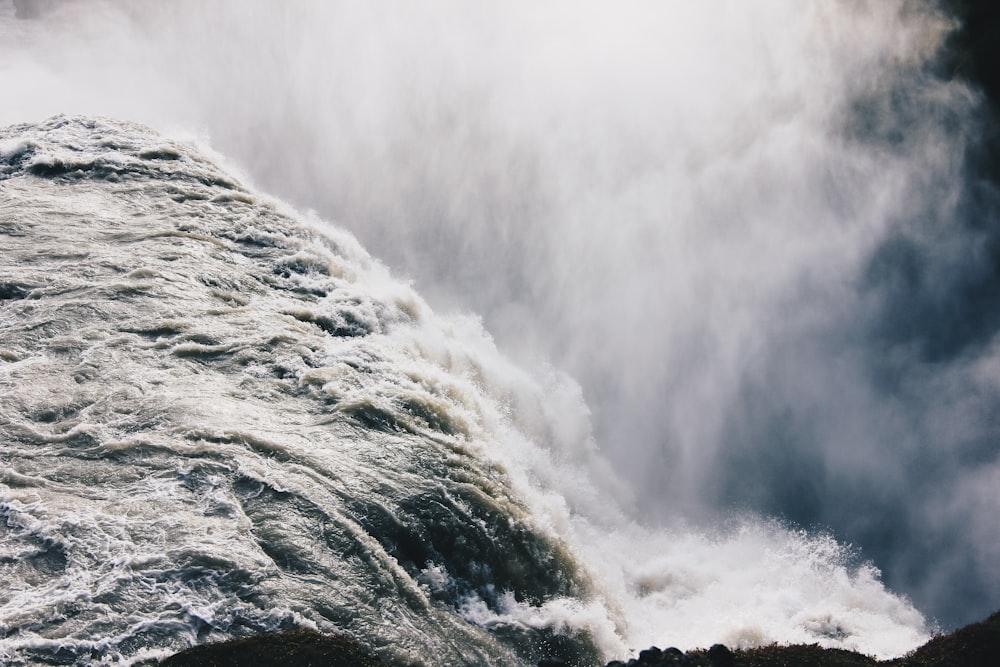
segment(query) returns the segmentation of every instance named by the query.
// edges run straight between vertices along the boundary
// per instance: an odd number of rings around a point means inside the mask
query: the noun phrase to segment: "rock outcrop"
[[[610,661],[605,667],[993,667],[1000,664],[1000,610],[982,622],[966,626],[950,634],[938,636],[906,656],[883,662],[854,652],[811,645],[770,646],[732,651],[719,643],[706,650],[701,649],[684,652],[676,648],[651,647],[640,652],[637,658]],[[160,663],[165,667],[296,667],[303,665],[316,667],[400,667],[382,661],[348,636],[324,635],[306,629],[291,632],[264,634],[232,641],[195,647],[175,655]],[[538,667],[591,667],[546,659],[538,662]]]

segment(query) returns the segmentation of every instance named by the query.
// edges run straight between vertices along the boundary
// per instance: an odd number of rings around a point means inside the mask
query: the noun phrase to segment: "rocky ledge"
[[[906,656],[886,661],[879,661],[859,653],[838,649],[828,649],[815,645],[767,646],[758,648],[732,651],[722,645],[715,645],[706,650],[695,650],[685,653],[675,649],[661,650],[655,647],[642,651],[637,659],[610,662],[606,667],[652,667],[665,666],[690,667],[995,667],[1000,666],[1000,610],[982,622],[966,626],[950,634],[937,636]]]
[[[825,649],[817,645],[770,646],[732,651],[719,643],[710,648],[683,652],[675,648],[663,649],[652,647],[641,652],[637,658],[609,662],[605,667],[652,667],[665,666],[688,667],[997,667],[1000,663],[1000,610],[982,622],[966,626],[950,634],[938,636],[906,656],[882,662],[854,652],[837,649]],[[396,667],[375,657],[353,639],[339,635],[324,635],[310,630],[297,630],[292,632],[264,634],[232,641],[195,647],[172,656],[161,663],[165,667],[300,667],[305,664],[314,667]],[[538,667],[582,667],[555,660],[541,660]]]
[[[310,630],[296,630],[282,633],[266,633],[219,643],[200,645],[171,656],[160,663],[161,667],[328,667],[390,667],[387,663],[370,654],[363,646],[353,639],[344,635],[326,635]]]

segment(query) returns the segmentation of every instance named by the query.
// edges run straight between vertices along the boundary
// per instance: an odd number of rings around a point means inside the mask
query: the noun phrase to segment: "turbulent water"
[[[883,590],[875,572],[833,541],[746,519],[710,535],[680,529],[651,533],[627,522],[599,496],[603,482],[568,464],[591,447],[582,406],[568,385],[541,386],[503,360],[475,320],[438,318],[407,285],[395,281],[348,236],[247,189],[201,153],[137,125],[102,119],[63,116],[0,130],[0,419],[2,570],[0,655],[6,664],[94,664],[143,661],[198,642],[256,631],[304,626],[349,632],[387,656],[405,663],[507,665],[558,654],[587,664],[656,642],[691,646],[722,640],[736,645],[778,641],[818,642],[883,655],[902,653],[927,637],[923,619],[908,603]]]
[[[991,39],[976,2],[923,0],[649,2],[397,0],[0,0],[0,228],[0,605],[0,663],[141,662],[196,642],[301,625],[346,631],[400,663],[527,664],[546,654],[590,664],[649,646],[815,641],[887,657],[995,610],[1000,594],[1000,457],[1000,174],[995,157],[997,92],[975,87],[997,67],[976,60]]]

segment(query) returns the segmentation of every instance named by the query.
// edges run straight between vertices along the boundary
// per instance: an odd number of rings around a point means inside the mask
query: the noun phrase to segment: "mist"
[[[849,542],[882,570],[885,582],[946,628],[977,620],[998,606],[1000,482],[1000,231],[994,185],[970,171],[968,158],[987,122],[983,93],[941,71],[942,50],[958,23],[931,3],[914,1],[626,3],[553,2],[41,2],[31,18],[0,1],[0,122],[34,121],[56,113],[98,114],[135,120],[212,146],[257,186],[350,231],[396,275],[407,277],[437,310],[477,314],[502,350],[538,375],[571,377],[591,410],[592,436],[619,479],[606,481],[635,516],[649,523],[712,523],[745,511],[770,516]]]

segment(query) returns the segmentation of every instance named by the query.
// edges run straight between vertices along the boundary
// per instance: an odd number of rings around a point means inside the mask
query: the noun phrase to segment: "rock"
[[[638,660],[640,665],[656,665],[660,664],[662,652],[658,647],[653,646],[648,649],[640,651]]]
[[[1000,664],[1000,610],[982,622],[968,625],[948,635],[939,636],[934,638],[905,658],[889,663],[889,667],[922,667],[927,664],[936,667],[995,667]]]
[[[685,653],[675,647],[669,647],[663,651],[662,660],[663,664],[668,665],[678,665],[683,664],[685,657]]]
[[[714,667],[735,667],[735,658],[732,652],[725,646],[721,644],[715,644],[709,648],[707,655],[713,666]]]
[[[356,641],[345,635],[324,635],[311,630],[297,630],[283,633],[267,633],[219,643],[197,646],[174,655],[160,663],[162,667],[243,667],[251,664],[257,667],[301,667],[308,665],[319,667],[387,667],[386,663],[374,656]]]
[[[706,650],[694,650],[686,654],[673,647],[663,650],[652,647],[641,652],[638,659],[610,661],[604,667],[642,667],[665,665],[701,667],[850,667],[995,667],[1000,664],[1000,611],[981,623],[969,625],[950,634],[936,637],[909,655],[892,660],[879,662],[869,657],[841,649],[825,649],[817,645],[770,646],[732,651],[719,643]],[[325,635],[305,629],[290,632],[265,634],[221,643],[198,646],[166,659],[160,664],[166,667],[238,667],[246,665],[257,667],[299,667],[305,665],[316,667],[390,667],[352,639],[343,635]],[[569,667],[573,663],[552,659],[538,661],[539,667]]]

